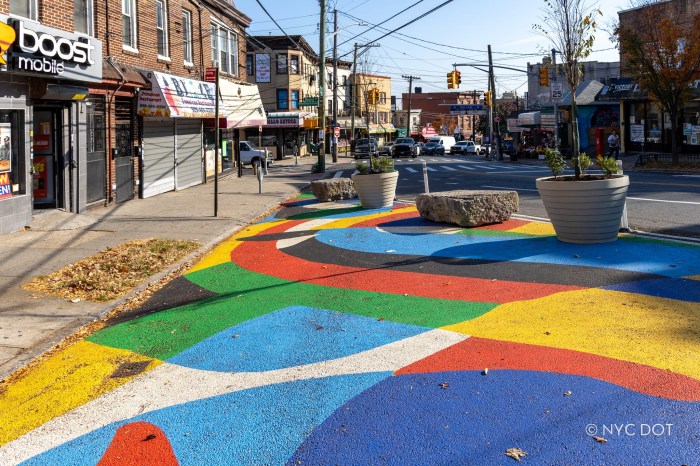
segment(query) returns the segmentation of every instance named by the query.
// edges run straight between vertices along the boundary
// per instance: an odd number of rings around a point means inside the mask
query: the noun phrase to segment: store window
[[[277,89],[277,108],[280,109],[285,110],[289,108],[288,98],[289,94],[287,89]]]
[[[650,143],[661,143],[662,131],[662,114],[655,105],[652,105],[647,115],[646,136],[646,141]]]
[[[37,4],[37,0],[10,0],[9,5],[9,10],[10,14],[24,17],[33,20],[37,20],[37,15],[38,9]]]
[[[22,131],[24,118],[24,112],[20,111],[10,111],[0,110],[0,199],[8,198],[13,196],[26,194],[27,190],[26,183],[26,174],[28,171],[25,166],[24,153],[24,144]]]
[[[166,5],[164,0],[156,0],[156,21],[157,43],[157,51],[159,58],[168,58],[169,55],[168,50],[167,21],[167,12]]]
[[[74,0],[74,28],[75,32],[81,33],[92,36],[94,32],[93,25],[93,0]]]
[[[192,21],[192,15],[190,11],[183,9],[182,11],[183,15],[182,19],[183,23],[183,46],[184,64],[192,66],[193,64]]]

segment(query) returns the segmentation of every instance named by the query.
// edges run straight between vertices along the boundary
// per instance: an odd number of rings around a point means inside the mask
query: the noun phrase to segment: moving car
[[[354,151],[354,159],[365,158],[369,158],[371,153],[372,157],[373,156],[377,155],[378,148],[377,143],[375,138],[361,138],[356,141]]]
[[[445,147],[440,144],[436,142],[430,142],[426,143],[423,151],[424,155],[445,155]]]
[[[429,142],[436,142],[444,147],[445,151],[449,151],[456,142],[455,138],[451,136],[447,136],[437,135],[439,136],[434,136],[429,139]]]
[[[453,145],[450,150],[450,154],[460,154],[467,155],[471,154],[476,155],[478,151],[477,150],[476,146],[473,141],[460,141]]]
[[[395,143],[390,141],[386,143],[378,148],[378,155],[387,156],[391,156],[392,154],[392,148],[394,144]]]
[[[411,138],[399,138],[394,141],[394,144],[391,153],[392,157],[396,158],[404,156],[415,158],[417,157],[420,151],[414,140]]]

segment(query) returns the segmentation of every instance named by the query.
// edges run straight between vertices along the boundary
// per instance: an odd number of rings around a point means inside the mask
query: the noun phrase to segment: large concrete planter
[[[629,177],[624,174],[607,179],[597,179],[573,181],[570,177],[561,177],[557,181],[552,177],[540,178],[536,180],[536,185],[548,215],[559,240],[565,242],[586,244],[611,242],[617,239],[627,191],[629,184]]]
[[[353,174],[352,179],[356,190],[359,196],[362,207],[370,209],[392,206],[395,195],[398,178],[398,171],[386,173],[362,174]]]

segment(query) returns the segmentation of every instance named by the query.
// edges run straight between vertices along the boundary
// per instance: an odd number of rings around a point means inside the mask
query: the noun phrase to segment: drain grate
[[[124,362],[120,364],[117,368],[110,376],[110,378],[122,378],[135,376],[143,372],[147,368],[151,361],[138,361],[136,362]]]

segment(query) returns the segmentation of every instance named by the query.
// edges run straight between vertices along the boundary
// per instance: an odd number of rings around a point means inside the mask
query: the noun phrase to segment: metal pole
[[[406,137],[410,137],[411,131],[410,133],[411,123],[411,109],[412,87],[412,82],[415,78],[415,80],[420,80],[420,77],[411,76],[407,76],[403,75],[402,77],[409,80],[409,89],[408,104],[407,125],[406,123],[407,132]]]
[[[354,45],[353,63],[352,78],[352,89],[351,96],[352,100],[351,111],[351,133],[350,137],[351,141],[351,150],[355,140],[355,121],[356,105],[358,97],[357,94],[357,88],[358,90],[357,81],[356,67],[357,59],[357,51],[358,45],[356,42]]]
[[[219,68],[217,64],[216,69],[215,78],[215,163],[214,186],[214,216],[218,218],[218,187],[219,165],[219,134],[220,130],[219,125]]]
[[[496,100],[495,89],[495,79],[493,70],[493,66],[491,48],[490,43],[488,46],[489,72],[490,84],[491,90],[491,94],[492,107],[495,107]],[[496,156],[497,160],[503,160],[501,152],[500,143],[500,135],[497,129],[495,136],[496,140]],[[492,121],[492,136],[494,135],[493,126],[493,119]],[[491,117],[493,118],[493,111],[491,111]]]
[[[338,13],[337,9],[334,9],[334,25],[333,48],[333,109],[332,107],[333,115],[333,128],[337,127],[337,120],[338,116],[337,107],[337,98],[338,100],[337,91],[338,82],[337,73],[337,55]],[[332,160],[334,164],[338,162],[338,142],[334,132],[332,139]]]
[[[554,149],[558,151],[559,143],[558,141],[559,119],[557,101],[553,98],[554,125]],[[552,55],[552,60],[554,72],[554,77],[553,81],[557,82],[556,57],[556,49],[553,48],[551,51]],[[550,93],[551,96],[551,90]]]
[[[427,162],[424,160],[422,160],[423,175],[424,183],[424,193],[429,193],[428,174],[427,166]]]
[[[326,0],[319,0],[320,6],[320,42],[319,49],[320,53],[319,74],[319,103],[318,110],[320,131],[319,129],[318,162],[318,173],[325,173],[325,149],[324,145],[325,139],[325,99],[324,86],[326,74],[325,59],[325,39],[326,17]]]

